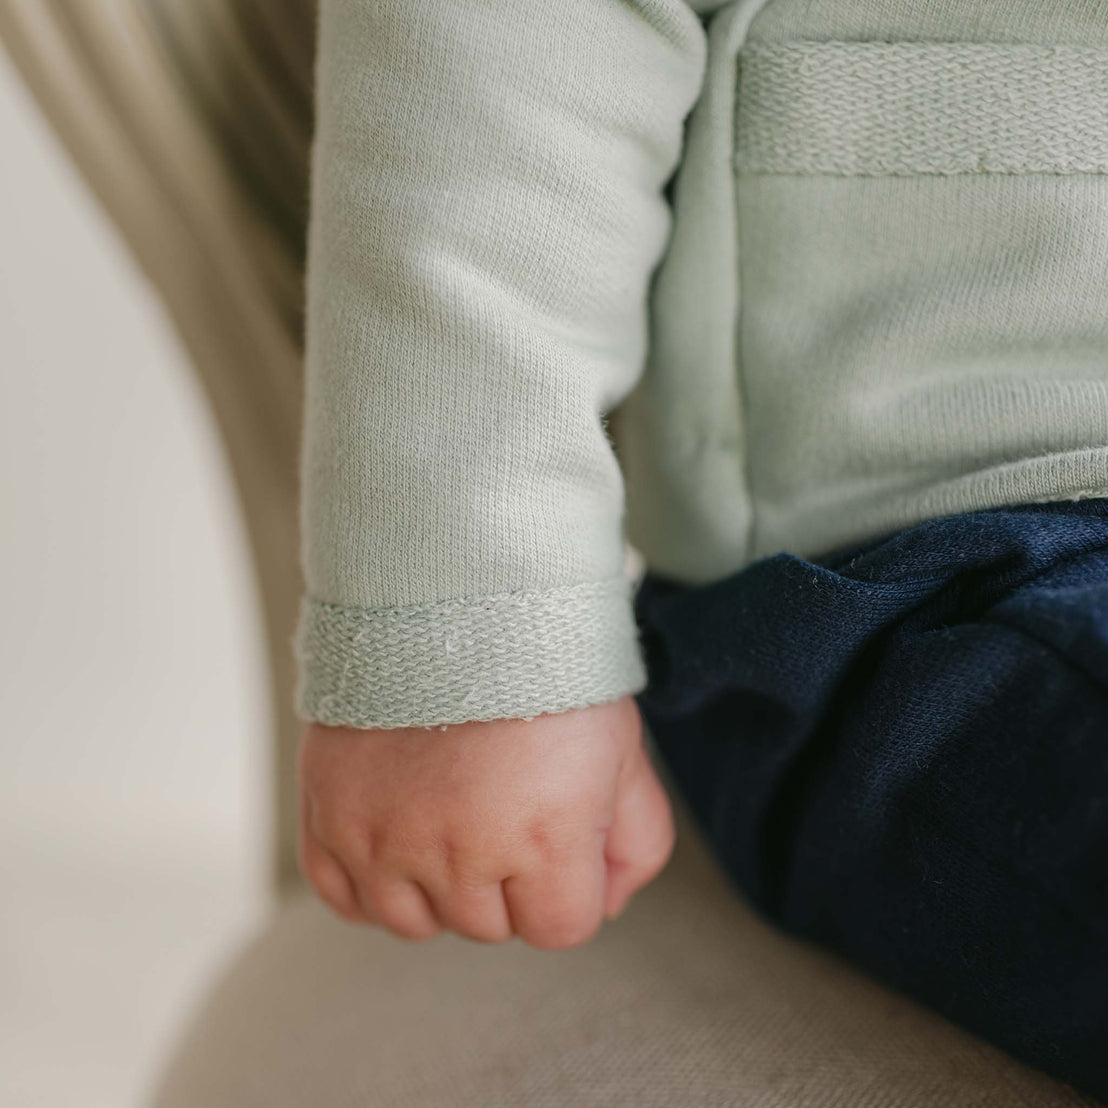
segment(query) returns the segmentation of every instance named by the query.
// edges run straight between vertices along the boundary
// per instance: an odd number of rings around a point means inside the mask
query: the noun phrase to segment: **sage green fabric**
[[[740,34],[718,25],[720,97],[693,110],[687,154],[677,184],[675,233],[655,290],[651,351],[641,383],[616,417],[629,496],[629,533],[652,567],[684,581],[711,581],[779,549],[813,557],[936,515],[1016,502],[1103,494],[1108,485],[1108,299],[1101,275],[1108,260],[1108,179],[1105,174],[1108,8],[1074,0],[1048,5],[992,0],[769,0]],[[703,305],[704,289],[718,290],[726,268],[732,292],[727,308]]]
[[[520,716],[601,702],[643,687],[622,538],[623,480],[602,419],[637,380],[647,344],[647,283],[664,249],[670,222],[662,190],[679,161],[683,121],[696,98],[704,66],[704,28],[684,0],[567,0],[522,6],[512,0],[326,1],[321,4],[310,246],[303,535],[308,591],[301,624],[302,712],[315,720],[369,727]]]
[[[780,549],[812,557],[937,515],[1021,502],[1108,494],[1108,7],[1090,0],[1043,4],[1002,0],[754,0],[693,6],[681,0],[555,0],[521,9],[504,1],[431,0],[422,5],[323,0],[311,230],[303,533],[308,593],[301,615],[302,715],[362,727],[441,723],[558,711],[638,691],[645,681],[622,545],[626,536],[652,569],[692,583],[713,580]]]

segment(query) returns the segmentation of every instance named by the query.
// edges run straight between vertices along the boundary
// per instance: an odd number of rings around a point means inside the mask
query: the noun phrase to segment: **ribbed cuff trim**
[[[523,591],[416,606],[378,609],[344,607],[309,598],[302,601],[296,648],[301,673],[295,706],[303,719],[361,728],[390,728],[533,716],[608,702],[645,688],[646,677],[631,600],[632,580],[624,577],[539,591]]]
[[[742,51],[737,104],[735,168],[741,173],[813,175],[1108,174],[1108,49],[1071,45],[917,42],[804,42],[791,44],[751,44]]]

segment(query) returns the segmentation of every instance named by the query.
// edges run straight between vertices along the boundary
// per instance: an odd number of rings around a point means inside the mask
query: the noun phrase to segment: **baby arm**
[[[647,286],[667,240],[670,217],[663,190],[680,156],[683,120],[696,98],[704,65],[704,29],[686,0],[374,0],[321,0],[309,261],[302,532],[307,590],[297,640],[301,669],[298,708],[310,726],[302,749],[303,866],[310,881],[335,910],[417,937],[441,926],[493,940],[515,932],[543,947],[581,941],[663,862],[671,833],[665,800],[644,756],[634,695],[645,683],[624,564],[622,476],[603,422],[641,374],[647,347]]]

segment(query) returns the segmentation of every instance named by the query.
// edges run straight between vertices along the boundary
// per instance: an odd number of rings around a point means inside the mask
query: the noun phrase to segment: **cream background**
[[[129,1108],[140,1099],[187,1006],[264,910],[268,770],[263,661],[245,546],[219,447],[202,398],[159,306],[0,54],[0,790],[0,1105]]]

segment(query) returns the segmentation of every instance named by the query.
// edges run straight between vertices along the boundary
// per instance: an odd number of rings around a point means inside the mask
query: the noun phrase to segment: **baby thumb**
[[[615,804],[614,818],[605,843],[607,878],[604,913],[608,919],[615,919],[623,910],[634,893],[651,881],[665,866],[673,850],[675,834],[670,802],[644,751],[642,751],[620,785]]]

